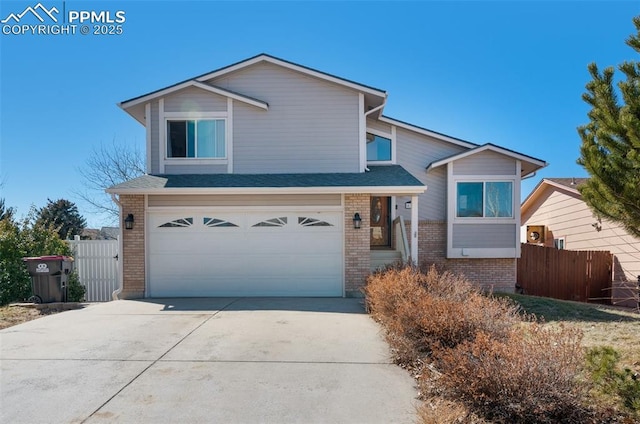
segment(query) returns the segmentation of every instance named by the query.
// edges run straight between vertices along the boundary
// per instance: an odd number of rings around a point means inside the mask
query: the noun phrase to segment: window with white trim
[[[456,217],[461,218],[469,218],[473,217],[482,218],[513,218],[513,182],[509,181],[471,181],[469,182],[457,182],[456,187]]]
[[[367,161],[375,162],[378,161],[392,161],[392,140],[389,138],[367,132],[366,137]]]
[[[171,119],[167,121],[167,145],[166,158],[213,158],[220,159],[226,157],[226,148],[225,119],[204,119],[182,120]]]
[[[565,249],[565,238],[563,237],[561,238],[554,239],[554,247],[557,249],[561,250]]]

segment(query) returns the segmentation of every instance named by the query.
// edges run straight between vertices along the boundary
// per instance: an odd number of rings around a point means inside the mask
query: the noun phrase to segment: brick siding
[[[127,299],[140,298],[144,297],[145,287],[145,222],[144,199],[144,195],[120,195],[120,202],[122,205],[122,215],[120,218],[120,228],[122,228],[123,248],[122,256],[123,276],[123,290],[119,297],[122,299]],[[133,214],[134,218],[133,230],[125,230],[123,219],[129,214]]]
[[[506,292],[513,292],[515,288],[516,276],[516,258],[451,259],[446,259],[447,244],[446,246],[447,226],[445,221],[421,221],[419,225],[418,242],[420,266],[427,267],[434,265],[441,269],[465,275],[469,280],[485,289]],[[410,222],[406,223],[408,233],[410,233]]]
[[[369,194],[345,194],[344,217],[345,249],[344,255],[345,277],[345,295],[349,297],[358,297],[362,296],[361,288],[365,285],[367,276],[370,274],[370,198]],[[354,229],[353,218],[355,213],[359,213],[362,220],[360,229]]]

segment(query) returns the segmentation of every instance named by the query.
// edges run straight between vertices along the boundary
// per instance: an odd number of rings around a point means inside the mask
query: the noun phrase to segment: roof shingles
[[[295,187],[299,188],[312,187],[421,187],[425,185],[399,165],[390,165],[386,166],[369,166],[370,171],[362,173],[307,173],[285,174],[192,174],[170,175],[146,175],[110,187],[107,191],[112,192],[138,190],[178,189],[187,188],[286,188]]]

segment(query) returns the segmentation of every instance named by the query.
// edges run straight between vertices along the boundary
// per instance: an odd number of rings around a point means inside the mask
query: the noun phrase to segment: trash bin
[[[27,265],[32,281],[32,288],[33,294],[29,300],[36,303],[66,302],[67,298],[66,288],[68,279],[73,267],[73,258],[66,256],[42,256],[23,258]]]

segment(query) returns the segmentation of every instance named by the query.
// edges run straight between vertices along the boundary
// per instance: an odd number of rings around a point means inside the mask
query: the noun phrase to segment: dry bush
[[[420,424],[486,424],[486,421],[472,412],[463,403],[446,400],[437,397],[433,397],[424,400],[422,405],[418,408],[417,413]]]
[[[473,340],[478,332],[490,334],[497,339],[504,338],[512,326],[519,321],[517,305],[507,299],[494,299],[483,295],[479,290],[463,277],[447,272],[440,273],[433,267],[425,274],[412,267],[390,269],[370,276],[365,291],[368,305],[373,316],[384,324],[390,335],[390,340],[394,347],[401,352],[400,357],[418,355],[421,359],[430,355],[434,350],[446,347],[451,348],[462,342]]]
[[[503,420],[507,422],[568,423],[587,422],[587,412],[581,404],[584,393],[577,380],[583,360],[583,353],[580,344],[583,333],[572,327],[546,328],[536,324],[525,326],[514,326],[503,341],[481,331],[474,340],[465,342],[453,348],[440,351],[434,355],[439,369],[444,375],[440,380],[445,395],[462,401],[485,414],[488,419]]]

